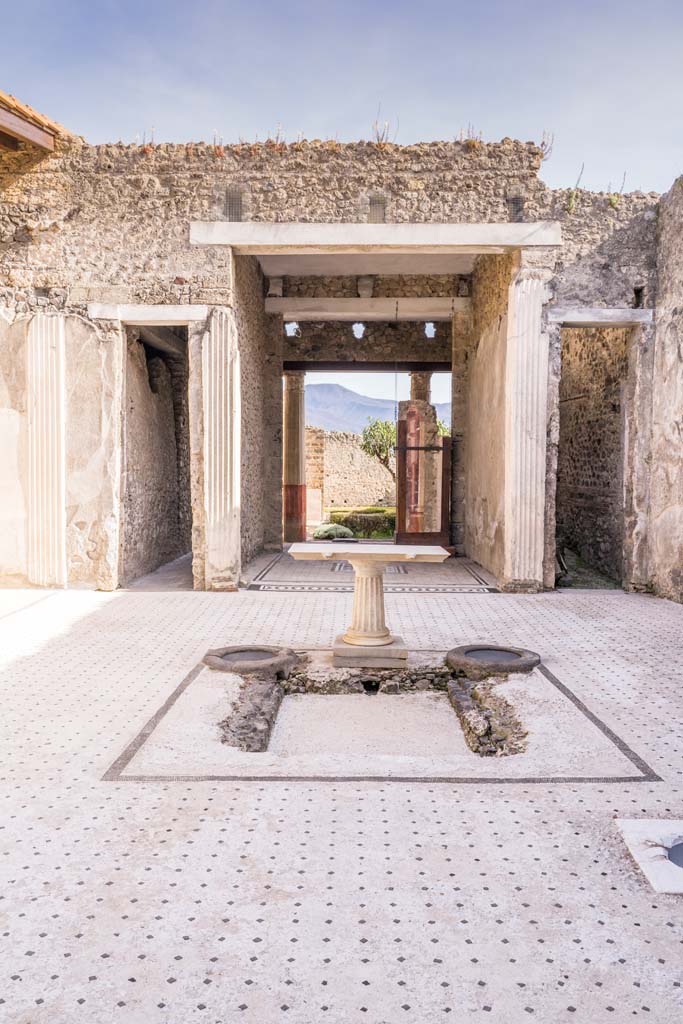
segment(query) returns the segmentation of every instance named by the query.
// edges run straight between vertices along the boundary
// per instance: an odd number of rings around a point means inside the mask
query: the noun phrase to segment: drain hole
[[[667,852],[668,858],[674,865],[683,868],[683,841],[679,841],[669,848]]]
[[[368,680],[362,680],[362,685],[364,690],[366,694],[371,695],[375,695],[379,692],[379,688],[380,684],[378,680],[366,679]]]

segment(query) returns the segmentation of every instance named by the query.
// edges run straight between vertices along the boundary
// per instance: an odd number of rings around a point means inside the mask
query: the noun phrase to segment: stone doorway
[[[192,546],[192,521],[190,487],[190,447],[188,409],[188,370],[187,329],[183,327],[169,328],[127,327],[126,334],[122,435],[121,518],[119,565],[119,585],[126,586],[189,553]]]
[[[557,542],[562,570],[565,562],[568,570],[560,579],[570,585],[582,585],[592,588],[621,583],[624,578],[624,539],[625,505],[624,470],[625,442],[625,395],[630,331],[626,328],[589,327],[583,328],[565,328],[562,332],[562,371],[560,383],[560,426],[558,460],[557,513]]]
[[[363,364],[342,363],[334,365],[334,382],[329,381],[330,373],[321,374],[313,362],[310,371],[285,369],[284,383],[284,498],[285,542],[312,537],[319,524],[336,524],[351,529],[358,540],[396,542],[399,431],[406,416],[417,408],[430,415],[430,423],[441,447],[441,434],[451,431],[451,382],[449,365],[438,365],[439,376],[434,397],[431,393],[433,370],[406,364],[396,367],[385,364],[373,364],[371,373]],[[441,482],[441,450],[439,454],[438,509],[427,510],[437,516],[441,528],[442,505],[449,505],[450,481]],[[363,429],[370,424],[379,427],[376,449],[371,452],[363,442]],[[449,511],[446,507],[443,543],[450,543]],[[424,324],[409,325],[429,339]],[[450,471],[450,451],[446,452],[446,469]],[[350,335],[352,325],[338,325],[339,329],[346,328]]]

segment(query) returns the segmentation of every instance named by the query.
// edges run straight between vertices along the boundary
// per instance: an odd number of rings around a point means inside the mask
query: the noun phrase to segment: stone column
[[[27,500],[28,512],[28,577],[30,582],[43,586],[66,586],[67,578],[66,557],[66,449],[65,350],[65,328],[63,315],[38,314],[31,320],[28,331],[26,368],[28,417],[28,475]]]
[[[549,337],[542,329],[542,311],[546,296],[546,276],[542,271],[523,268],[514,275],[509,294],[505,376],[505,519],[503,587],[510,590],[534,591],[542,589],[545,525],[546,438],[547,425],[546,418],[548,387]]]
[[[344,642],[356,646],[384,646],[392,643],[392,637],[386,625],[385,618],[383,582],[384,564],[365,560],[356,560],[349,558],[355,573],[353,610],[351,624],[343,637]]]
[[[284,396],[284,430],[283,487],[284,509],[284,542],[300,542],[306,540],[306,477],[305,454],[305,405],[304,392],[305,372],[291,371],[284,374],[285,383]]]
[[[410,395],[411,401],[422,401],[428,403],[430,402],[431,383],[432,371],[411,371],[410,376]]]

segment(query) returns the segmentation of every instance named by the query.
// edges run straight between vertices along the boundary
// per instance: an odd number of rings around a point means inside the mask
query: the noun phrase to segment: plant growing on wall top
[[[567,203],[567,213],[573,213],[576,207],[579,193],[578,194],[579,186],[584,172],[585,164],[583,162],[574,187],[569,191]]]
[[[620,188],[619,188],[618,192],[611,192],[611,181],[608,185],[608,201],[611,207],[615,209],[618,207],[620,201],[624,191],[626,178],[626,172],[624,172]]]
[[[466,131],[461,128],[459,135],[459,141],[465,145],[469,149],[475,149],[479,147],[483,140],[483,134],[482,130],[477,133],[472,123],[468,123]]]

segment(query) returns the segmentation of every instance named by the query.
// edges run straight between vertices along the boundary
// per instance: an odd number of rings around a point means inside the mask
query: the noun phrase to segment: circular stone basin
[[[480,679],[490,675],[505,674],[512,672],[528,672],[540,664],[542,658],[536,653],[529,650],[482,643],[464,645],[450,650],[446,656],[446,663],[453,671],[475,679]]]
[[[272,652],[253,648],[246,648],[239,651],[232,651],[220,656],[222,661],[232,664],[246,660],[257,661],[272,660],[273,657]]]
[[[493,662],[516,662],[522,655],[516,651],[508,650],[503,650],[499,648],[482,648],[472,647],[467,649],[466,653],[467,657],[473,658],[477,661],[487,664]]]
[[[245,646],[237,645],[208,651],[202,661],[209,667],[215,670],[229,672],[239,675],[255,674],[281,678],[287,678],[291,670],[298,661],[297,655],[292,649],[267,646]]]
[[[668,859],[675,865],[683,869],[683,841],[679,841],[669,848],[667,852]]]

